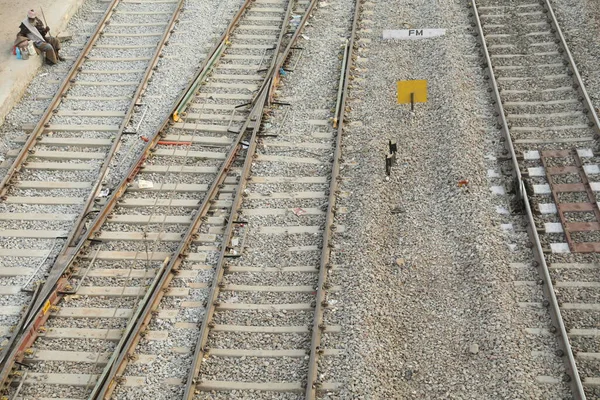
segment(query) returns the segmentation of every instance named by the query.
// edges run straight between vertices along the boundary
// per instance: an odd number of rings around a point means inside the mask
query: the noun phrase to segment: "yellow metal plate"
[[[51,304],[49,300],[48,299],[42,309],[43,316],[44,315],[45,315],[50,308]]]
[[[423,103],[427,102],[427,80],[408,80],[406,81],[397,81],[397,100],[398,104],[411,104],[411,93],[414,93],[414,103]]]

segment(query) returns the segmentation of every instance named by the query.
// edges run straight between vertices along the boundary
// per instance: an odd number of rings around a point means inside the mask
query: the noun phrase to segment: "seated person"
[[[57,38],[47,35],[51,28],[45,27],[40,19],[36,17],[35,11],[33,9],[27,12],[27,16],[19,26],[20,31],[17,35],[15,42],[15,46],[22,47],[27,47],[27,40],[33,41],[36,51],[45,53],[45,59],[47,64],[52,65],[56,64],[59,60],[64,61],[65,59],[59,55],[60,45],[59,41]]]

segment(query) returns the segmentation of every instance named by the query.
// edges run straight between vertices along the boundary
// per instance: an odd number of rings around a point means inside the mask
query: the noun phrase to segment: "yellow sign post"
[[[411,104],[411,111],[414,111],[414,102],[423,103],[427,102],[427,80],[409,80],[405,81],[397,81],[397,104]]]

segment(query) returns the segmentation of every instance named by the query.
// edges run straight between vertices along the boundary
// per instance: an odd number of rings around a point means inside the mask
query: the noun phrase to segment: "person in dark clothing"
[[[59,61],[64,61],[65,59],[59,55],[60,43],[58,39],[48,35],[50,28],[44,25],[40,19],[36,15],[35,11],[33,9],[28,11],[27,16],[22,22],[19,27],[20,31],[15,42],[17,46],[27,40],[32,40],[37,51],[45,53],[46,63],[51,65],[55,64]]]

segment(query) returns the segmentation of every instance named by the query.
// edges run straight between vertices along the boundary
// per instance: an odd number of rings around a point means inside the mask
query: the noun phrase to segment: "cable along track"
[[[172,320],[180,307],[186,308],[181,299],[201,300],[207,286],[197,268],[216,252],[240,172],[236,167],[236,158],[242,149],[241,140],[248,133],[258,130],[264,102],[274,69],[270,68],[282,40],[291,8],[287,1],[278,2],[259,0],[254,2],[246,1],[197,76],[202,85],[197,93],[193,86],[187,110],[180,115],[177,122],[164,122],[162,131],[152,138],[137,162],[90,226],[49,298],[47,310],[42,311],[19,346],[15,359],[30,365],[13,380],[24,397],[58,388],[64,397],[108,398],[119,382],[126,388],[145,384],[145,377],[123,377],[122,372],[142,335],[147,340],[168,340],[169,332],[147,330],[147,324],[164,295],[165,308],[155,315]]]
[[[545,298],[539,307],[549,307],[553,325],[537,329],[540,334],[556,335],[561,349],[558,355],[565,361],[567,375],[552,378],[547,384],[569,382],[575,399],[596,398],[600,395],[600,349],[598,345],[598,324],[600,307],[596,289],[600,287],[596,254],[600,249],[600,213],[595,193],[600,189],[597,147],[599,121],[559,26],[549,1],[512,1],[508,4],[495,0],[472,0],[474,24],[477,28],[486,62],[482,67],[486,69],[496,103],[498,126],[504,132],[508,170],[512,169],[518,196],[524,200],[523,208],[529,223],[528,229],[541,279],[537,282],[521,282],[525,285],[543,284]]]
[[[0,249],[0,276],[3,301],[11,306],[3,308],[2,336],[12,336],[11,343],[19,332],[12,327],[23,321],[22,308],[32,303],[31,289],[48,273],[48,269],[76,240],[87,215],[96,205],[96,199],[102,189],[102,180],[119,145],[120,139],[137,102],[145,88],[183,5],[183,1],[172,2],[161,7],[163,12],[146,16],[142,25],[132,24],[145,10],[144,2],[131,3],[115,0],[110,2],[95,31],[77,59],[37,124],[22,127],[27,134],[17,139],[17,144],[23,144],[20,149],[8,151],[8,159],[1,165],[8,170],[0,184],[0,235],[3,243]],[[131,35],[147,23],[152,23],[151,29],[153,38]],[[10,347],[4,347],[3,357]]]

